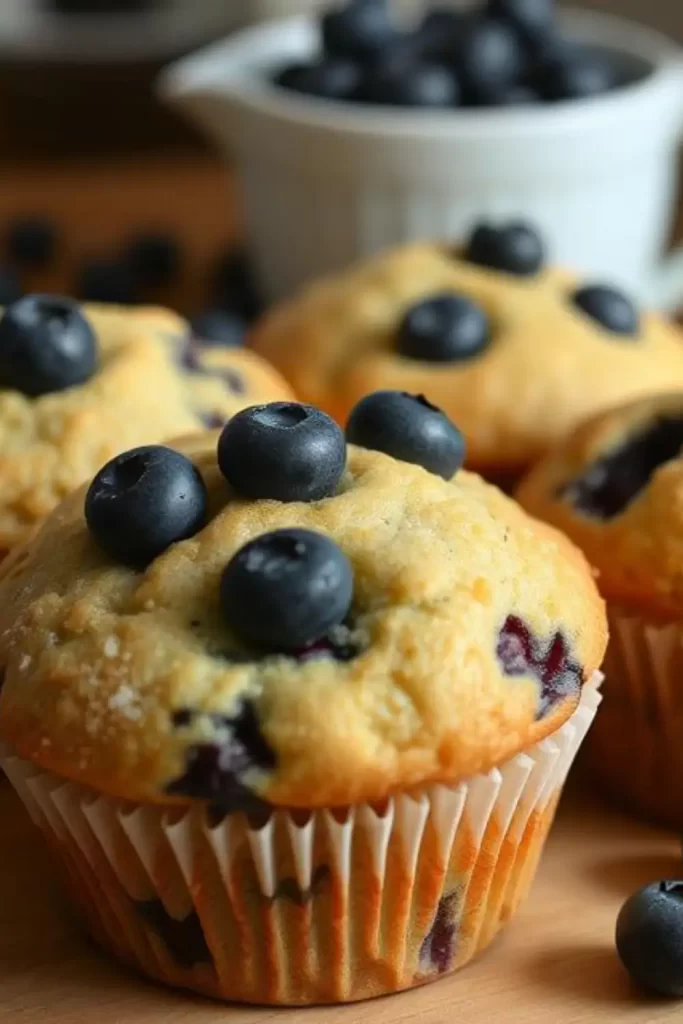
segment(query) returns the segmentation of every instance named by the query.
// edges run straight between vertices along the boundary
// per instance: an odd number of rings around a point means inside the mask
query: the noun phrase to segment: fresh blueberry
[[[534,78],[533,85],[545,100],[554,101],[588,98],[601,95],[613,89],[617,84],[616,71],[608,56],[600,53],[583,51],[568,47],[562,52],[544,63]]]
[[[456,55],[455,67],[468,101],[476,103],[484,101],[520,81],[524,68],[524,54],[521,42],[511,26],[497,19],[475,18],[468,23]]]
[[[55,254],[57,235],[55,228],[48,219],[37,217],[22,217],[11,224],[8,231],[8,253],[11,260],[15,265],[22,268],[41,269],[49,265]]]
[[[462,12],[451,8],[439,8],[432,9],[426,13],[415,35],[415,46],[424,59],[448,62],[457,51],[469,21],[468,16]]]
[[[218,462],[223,475],[235,490],[246,497],[278,500],[286,502],[321,500],[335,493],[346,464],[346,446],[342,430],[329,416],[314,407],[292,402],[276,402],[248,408],[235,415],[225,426],[218,443]]]
[[[552,33],[555,24],[556,0],[488,0],[487,11],[490,16],[509,22],[520,34],[523,38],[533,40],[546,37]]]
[[[192,319],[191,324],[193,336],[202,341],[228,347],[237,347],[243,344],[247,329],[245,322],[237,314],[218,308],[207,308]]]
[[[146,446],[127,451],[110,461],[95,477],[87,493],[85,504],[85,516],[90,532],[101,549],[117,561],[135,567],[145,567],[174,543],[192,536],[200,530],[206,521],[207,509],[207,490],[200,473],[190,460],[172,449],[161,446]]]
[[[427,470],[448,480],[453,477],[464,461],[465,442],[461,433],[439,409],[432,405],[421,395],[413,395],[396,391],[378,391],[361,399],[351,412],[346,429],[347,441],[364,448],[383,452],[398,460],[419,465]]]
[[[211,272],[210,281],[212,304],[237,313],[250,322],[262,312],[263,304],[255,279],[253,269],[246,253],[240,249],[230,248],[220,254]]]
[[[78,293],[83,300],[92,302],[127,305],[133,304],[138,301],[137,285],[130,268],[123,260],[93,259],[84,263],[80,271],[78,283]]]
[[[631,896],[623,906],[619,914],[616,927],[616,944],[619,957],[632,979],[643,988],[668,997],[683,998],[683,881],[673,880],[651,883]]]
[[[445,293],[426,298],[408,310],[398,330],[397,349],[404,357],[430,362],[451,362],[469,359],[481,353],[490,342],[491,332],[489,321],[484,310],[467,297],[455,294]]]
[[[181,252],[178,242],[170,235],[157,231],[147,231],[133,237],[126,249],[124,258],[138,284],[144,288],[157,288],[170,284],[177,278],[181,263]]]
[[[353,572],[347,557],[331,539],[322,534],[302,529],[281,529],[258,537],[240,549],[227,565],[221,580],[221,602],[224,616],[230,628],[245,645],[266,652],[293,652],[315,643],[334,627],[342,623],[349,611],[353,595]]]
[[[631,336],[638,336],[640,324],[638,311],[630,299],[621,292],[608,286],[596,285],[589,285],[578,290],[573,296],[573,302],[582,311],[609,331],[620,335]]]
[[[399,60],[386,62],[369,71],[361,87],[363,99],[370,103],[408,107],[435,108],[445,108],[457,106],[460,100],[460,88],[456,77],[452,70],[442,64],[421,62],[405,66]]]
[[[465,253],[465,259],[478,265],[520,276],[527,276],[535,274],[541,269],[545,261],[545,248],[540,235],[529,225],[519,220],[495,227],[485,222],[476,227],[468,242]]]
[[[8,306],[0,322],[0,387],[19,391],[26,395],[33,397],[59,391],[85,383],[96,372],[98,364],[98,348],[93,330],[77,303],[62,297],[47,295],[29,295]]]
[[[13,271],[6,268],[0,268],[0,306],[7,306],[21,298],[23,294],[23,289],[19,280]]]
[[[541,103],[541,97],[532,87],[523,85],[515,85],[496,94],[491,96],[489,105],[499,107],[508,107],[529,106]]]
[[[361,60],[371,59],[385,49],[395,38],[397,33],[390,16],[386,0],[352,0],[343,6],[326,12],[321,18],[321,31],[324,49],[327,54]]]
[[[357,63],[349,59],[339,57],[326,59],[307,66],[298,65],[284,69],[276,78],[277,84],[296,92],[320,98],[338,100],[352,100],[358,92],[361,81],[361,69]]]

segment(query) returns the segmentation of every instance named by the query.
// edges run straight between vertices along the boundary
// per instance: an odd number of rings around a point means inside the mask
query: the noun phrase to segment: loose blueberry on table
[[[351,412],[346,429],[346,437],[349,442],[368,449],[383,452],[399,460],[419,465],[431,472],[448,480],[453,477],[464,461],[465,442],[461,433],[440,410],[427,401],[424,396],[395,391],[378,391],[362,399]]]
[[[619,957],[632,979],[644,989],[664,996],[683,998],[683,880],[667,880],[649,884],[629,898],[620,911],[616,927],[616,944]]]
[[[442,293],[424,299],[408,310],[398,329],[397,351],[405,357],[426,362],[445,363],[466,360],[478,355],[489,345],[491,334],[489,320],[483,309],[466,297],[452,293]]]
[[[529,276],[539,273],[545,262],[545,246],[538,232],[528,223],[521,221],[512,221],[498,224],[482,223],[476,226],[465,247],[464,258],[468,261],[484,267],[518,276]]]
[[[265,405],[251,407],[235,415],[224,428],[218,447],[218,462],[224,476],[237,492],[251,498],[269,498],[281,501],[316,501],[334,495],[346,465],[346,447],[343,432],[331,418],[314,407],[292,402],[276,402]]]
[[[63,297],[48,295],[28,295],[9,305],[0,319],[0,388],[15,390],[33,398],[86,383],[98,368],[98,346],[93,330],[77,303]]]
[[[628,437],[622,443],[592,463],[582,475],[561,486],[556,494],[558,498],[569,503],[585,515],[606,521],[620,515],[645,489],[658,468],[681,456],[683,449],[683,416],[663,415]]]
[[[459,11],[440,6],[429,9],[418,26],[409,30],[392,21],[388,0],[350,0],[323,13],[320,24],[322,49],[309,63],[301,62],[279,69],[273,78],[274,84],[297,93],[330,100],[421,108],[456,108],[464,106],[519,106],[593,97],[620,85],[613,58],[607,53],[566,42],[560,35],[555,20],[556,0],[483,0],[475,10]]]

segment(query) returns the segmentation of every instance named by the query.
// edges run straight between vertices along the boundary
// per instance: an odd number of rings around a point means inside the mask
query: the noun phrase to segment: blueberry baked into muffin
[[[683,392],[639,400],[588,421],[532,471],[521,487],[519,498],[531,512],[559,527],[582,548],[597,571],[598,585],[607,602],[611,626],[607,657],[604,708],[585,752],[592,776],[617,801],[644,816],[680,830],[683,826],[683,701],[681,686],[683,659]]]
[[[599,701],[594,679],[607,642],[604,609],[583,556],[563,536],[529,517],[500,491],[462,470],[463,437],[444,415],[421,397],[385,392],[368,397],[353,411],[346,433],[314,407],[279,401],[237,413],[220,434],[206,433],[173,447],[147,446],[120,454],[57,510],[28,545],[5,560],[0,578],[0,660],[5,672],[0,707],[4,767],[62,861],[97,938],[120,957],[163,981],[228,999],[267,1003],[338,1002],[420,985],[460,966],[487,945],[527,892],[566,773]]]
[[[341,422],[361,396],[382,387],[420,392],[456,419],[468,442],[468,465],[494,480],[514,479],[586,416],[627,400],[683,385],[683,347],[679,330],[654,313],[640,311],[628,297],[600,282],[582,281],[547,265],[542,238],[527,224],[479,225],[459,252],[440,244],[409,245],[389,252],[341,274],[314,284],[267,315],[253,335],[253,346],[288,378],[301,399],[319,405]]]
[[[25,539],[58,502],[115,454],[129,446],[220,425],[236,411],[255,402],[291,396],[290,390],[277,374],[251,353],[214,347],[192,337],[184,320],[167,310],[85,306],[57,296],[30,295],[7,307],[0,316],[0,552],[4,553]]]

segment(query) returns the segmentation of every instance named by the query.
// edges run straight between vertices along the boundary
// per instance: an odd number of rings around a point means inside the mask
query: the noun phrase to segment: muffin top
[[[657,616],[681,616],[683,606],[683,392],[638,400],[602,414],[585,423],[534,468],[521,485],[518,498],[534,514],[558,526],[580,546],[598,571],[600,590],[609,598]]]
[[[566,272],[546,266],[542,240],[530,226],[514,223],[497,227],[479,226],[459,254],[439,244],[408,245],[313,285],[266,316],[254,332],[252,346],[285,374],[301,398],[319,405],[342,422],[361,396],[380,387],[420,392],[457,420],[468,441],[468,465],[489,475],[519,474],[585,417],[630,399],[683,385],[683,347],[679,330],[658,315],[638,311],[627,297],[609,287],[576,279]]]
[[[241,351],[215,348],[190,337],[186,321],[167,310],[85,306],[55,296],[28,296],[6,309],[0,320],[0,553],[23,541],[59,501],[120,450],[138,444],[222,424],[231,414],[252,403],[291,395],[288,386],[255,355]]]
[[[603,605],[583,556],[560,534],[533,519],[491,485],[457,467],[462,455],[457,432],[439,411],[411,395],[371,396],[354,420],[355,445],[319,410],[293,403],[277,403],[240,412],[219,434],[205,433],[170,447],[148,447],[120,456],[101,471],[90,486],[67,499],[26,546],[10,555],[0,570],[0,662],[5,672],[0,704],[0,734],[20,755],[47,769],[122,799],[183,804],[199,799],[225,811],[269,804],[292,807],[344,806],[431,782],[455,783],[498,764],[556,730],[578,705],[582,685],[600,665],[607,637]]]

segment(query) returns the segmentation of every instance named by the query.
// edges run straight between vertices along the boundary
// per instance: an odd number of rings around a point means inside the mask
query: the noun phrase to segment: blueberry
[[[683,881],[663,881],[649,884],[629,898],[620,911],[616,927],[616,940],[617,950],[622,962],[634,981],[648,990],[670,997],[683,997]]]
[[[487,10],[490,15],[510,23],[520,34],[523,38],[533,40],[545,37],[552,33],[555,21],[556,0],[488,0]]]
[[[239,249],[230,248],[219,254],[210,276],[210,286],[213,304],[237,313],[249,322],[260,314],[263,304],[254,276],[253,269],[246,253]]]
[[[524,55],[521,43],[512,27],[504,22],[493,19],[477,18],[471,20],[464,34],[456,55],[455,68],[468,101],[478,103],[518,82],[524,70]]]
[[[423,396],[394,391],[378,391],[362,399],[352,410],[347,424],[346,435],[348,442],[369,449],[383,452],[398,460],[419,465],[427,470],[448,480],[452,478],[464,461],[465,442],[461,433],[439,409],[429,403]]]
[[[516,85],[491,96],[490,101],[490,106],[497,106],[510,107],[535,105],[541,102],[541,97],[532,87],[523,85]]]
[[[346,58],[329,58],[310,65],[286,68],[276,79],[277,84],[294,91],[320,98],[338,100],[350,100],[356,97],[361,81],[361,70],[357,63]]]
[[[590,285],[582,288],[575,292],[572,298],[575,305],[586,314],[609,331],[618,334],[628,336],[637,336],[640,324],[638,311],[630,299],[619,291],[608,286]]]
[[[11,224],[8,231],[8,254],[13,263],[21,268],[41,269],[49,265],[53,258],[55,252],[57,235],[54,227],[49,220],[39,217],[22,217]]]
[[[330,417],[314,407],[292,402],[275,402],[269,404],[250,407],[235,415],[225,426],[218,443],[218,462],[223,475],[237,492],[249,498],[272,499],[287,502],[320,500],[335,493],[346,464],[346,446],[342,430]]]
[[[21,298],[23,294],[23,290],[20,282],[14,272],[6,268],[0,268],[0,306],[7,306]]]
[[[143,901],[134,901],[133,905],[147,925],[161,938],[174,961],[182,968],[189,970],[200,964],[214,964],[198,914],[194,911],[179,919],[169,914],[161,900],[151,899]]]
[[[541,269],[545,261],[545,251],[543,242],[539,234],[529,225],[520,221],[515,221],[496,227],[484,222],[476,227],[466,247],[465,259],[478,265],[520,276],[527,276],[535,274]]]
[[[171,283],[177,278],[181,263],[181,254],[178,242],[171,236],[165,233],[156,231],[141,232],[132,238],[125,251],[124,259],[138,284],[145,288],[157,288]]]
[[[450,362],[464,360],[480,354],[489,344],[491,335],[489,320],[485,312],[476,304],[465,296],[446,293],[426,298],[408,310],[399,328],[397,349],[404,357],[430,362]]]
[[[29,295],[8,306],[0,322],[0,387],[19,391],[32,397],[59,391],[85,383],[96,372],[98,364],[98,348],[93,330],[76,303],[66,298],[48,295]]]
[[[205,524],[207,512],[207,491],[200,473],[191,461],[176,451],[162,446],[144,446],[125,452],[109,462],[95,477],[87,493],[85,504],[85,516],[90,532],[101,549],[117,561],[135,567],[145,567],[173,543],[192,536]]]
[[[337,545],[325,535],[302,529],[281,529],[258,537],[240,549],[227,565],[221,580],[221,603],[226,622],[239,639],[248,646],[267,652],[294,652],[313,644],[334,627],[342,623],[349,611],[353,595],[353,573],[349,561]]]
[[[544,99],[551,101],[588,98],[604,94],[616,86],[617,78],[614,66],[606,55],[569,48],[546,62],[535,77],[533,83],[535,87]]]
[[[129,266],[122,260],[98,259],[86,261],[80,270],[78,284],[78,293],[84,301],[127,305],[135,303],[138,299],[137,286]]]
[[[370,71],[362,85],[362,98],[369,103],[407,107],[436,108],[453,107],[458,105],[460,98],[460,88],[456,77],[452,70],[443,65],[424,61],[412,65],[404,66],[400,60],[385,63]]]
[[[219,308],[209,308],[199,313],[191,322],[191,326],[194,337],[202,341],[228,347],[237,347],[242,345],[246,334],[247,328],[246,324],[238,315]]]
[[[434,8],[427,12],[415,35],[415,44],[421,55],[427,60],[448,61],[457,51],[469,21],[468,16],[462,12],[449,8]]]
[[[541,719],[569,697],[575,697],[580,693],[583,679],[583,668],[574,658],[568,641],[562,632],[558,631],[547,637],[540,637],[517,615],[508,615],[498,635],[496,654],[504,673],[508,676],[534,676],[540,685],[540,697],[536,719]]]
[[[387,47],[395,38],[397,33],[389,14],[386,0],[353,0],[344,6],[326,12],[321,18],[321,31],[324,49],[327,54],[361,60],[371,59]]]

